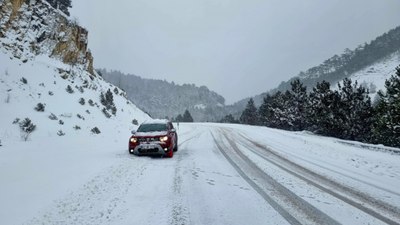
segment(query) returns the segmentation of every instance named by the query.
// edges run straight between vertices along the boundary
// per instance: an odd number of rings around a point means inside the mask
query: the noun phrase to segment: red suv
[[[174,152],[178,150],[178,139],[176,131],[173,126],[172,122],[165,120],[152,120],[154,121],[145,122],[141,124],[137,130],[132,132],[132,135],[129,141],[129,153],[137,155],[166,156],[172,158],[174,153]]]

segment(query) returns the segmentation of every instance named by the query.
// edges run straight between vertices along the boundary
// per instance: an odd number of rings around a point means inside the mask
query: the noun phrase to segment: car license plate
[[[148,149],[152,149],[155,147],[152,145],[145,145],[141,148],[148,150]]]

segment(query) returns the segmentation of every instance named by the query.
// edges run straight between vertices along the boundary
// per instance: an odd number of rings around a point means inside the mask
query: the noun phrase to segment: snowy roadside
[[[107,135],[101,136],[68,137],[17,142],[0,149],[0,171],[1,187],[0,216],[3,224],[186,224],[286,224],[291,217],[295,217],[294,221],[309,221],[309,216],[324,219],[329,219],[331,224],[341,223],[378,224],[383,222],[358,208],[342,201],[330,192],[312,185],[308,182],[309,174],[291,167],[293,163],[319,174],[324,177],[352,187],[356,191],[360,191],[400,208],[397,188],[400,185],[398,155],[366,149],[341,143],[336,139],[317,136],[305,133],[283,131],[261,127],[219,124],[180,124],[179,133],[179,149],[172,159],[165,159],[132,156],[127,153],[127,141],[129,134],[112,137]],[[224,151],[231,152],[235,149],[248,159],[249,167],[242,167],[247,174],[240,174],[221,152],[214,140],[212,134]],[[259,193],[268,195],[279,204],[284,204],[286,198],[296,204],[308,204],[309,209],[292,210],[290,205],[283,207],[280,211],[269,202]],[[272,155],[266,158],[261,157],[264,153],[263,146],[269,148],[288,160],[288,164]],[[256,188],[268,187],[269,180],[274,180],[272,187],[280,187],[273,193]],[[349,194],[332,189],[332,191],[351,199]],[[228,139],[218,135],[221,130],[227,131]],[[264,180],[265,175],[253,177],[258,173],[266,173],[270,178]],[[312,181],[319,184],[320,180],[316,179]],[[278,165],[287,169],[283,170]]]

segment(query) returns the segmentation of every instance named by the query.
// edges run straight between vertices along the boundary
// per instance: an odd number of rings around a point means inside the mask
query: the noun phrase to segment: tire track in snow
[[[269,148],[241,134],[239,134],[241,138],[237,137],[235,140],[242,139],[241,143],[250,151],[290,174],[323,191],[371,216],[388,224],[395,225],[400,225],[400,223],[393,219],[400,220],[400,209],[378,199],[373,198],[365,193],[362,193],[344,185],[329,179],[323,176],[301,166],[285,158]],[[390,218],[382,214],[390,215]],[[254,150],[255,146],[258,150]],[[243,142],[244,139],[247,143]]]
[[[197,133],[191,136],[178,144],[178,150],[174,156],[177,158],[174,175],[173,185],[172,190],[173,188],[173,198],[174,198],[170,217],[169,222],[170,225],[183,225],[190,224],[190,216],[188,208],[185,206],[183,197],[182,188],[183,181],[182,174],[182,166],[183,154],[178,154],[187,151],[184,147],[191,140],[199,136],[201,133]],[[188,134],[186,135],[193,133],[196,129],[191,131],[184,134]]]
[[[285,153],[287,154],[298,159],[308,163],[324,169],[337,174],[341,176],[346,177],[359,182],[367,185],[373,187],[400,197],[400,193],[396,192],[393,191],[377,185],[373,183],[357,178],[357,176],[363,176],[363,174],[361,173],[354,173],[355,176],[351,176],[338,171],[333,170],[323,165],[318,164],[314,162],[290,153]],[[268,147],[248,138],[247,136],[239,132],[238,133],[241,137],[245,139],[253,145],[255,145],[255,147],[263,149],[265,151],[269,152],[278,156],[282,158],[282,156],[275,151]],[[334,167],[338,166],[331,163],[326,163],[329,165]]]
[[[217,147],[228,161],[247,182],[283,217],[291,224],[339,224],[339,223],[304,200],[280,184],[256,166],[253,162],[240,152],[234,141],[229,138],[224,131],[220,130],[222,134],[229,143],[231,147],[222,146],[216,139],[212,131],[211,134]]]
[[[26,224],[31,225],[41,224],[42,225],[70,225],[93,224],[109,224],[123,219],[124,215],[130,211],[122,206],[126,202],[125,197],[131,188],[140,184],[133,182],[137,181],[146,169],[145,163],[143,161],[140,166],[132,164],[131,160],[125,158],[121,163],[110,167],[96,176],[76,191],[74,191],[61,200],[56,201],[53,206],[48,209],[40,216],[34,218]]]

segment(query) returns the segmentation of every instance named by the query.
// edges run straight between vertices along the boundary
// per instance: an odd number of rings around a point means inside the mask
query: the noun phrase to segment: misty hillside
[[[224,107],[225,100],[223,97],[204,86],[198,87],[192,84],[188,84],[178,85],[173,82],[171,83],[166,81],[150,79],[144,79],[138,76],[129,74],[124,74],[118,71],[109,71],[102,69],[104,70],[99,70],[104,79],[123,89],[126,92],[129,99],[143,110],[148,113],[154,118],[172,118],[184,113],[185,109],[189,110],[195,121],[217,121],[225,114]]]
[[[130,135],[130,131],[136,127],[132,122],[134,118],[140,122],[150,118],[125,98],[126,94],[120,89],[104,81],[92,68],[93,59],[87,47],[87,31],[69,19],[66,14],[55,8],[47,2],[39,0],[30,2],[14,0],[4,0],[0,6],[0,109],[0,139],[3,146],[22,140],[37,140],[66,137],[69,141],[71,137],[92,138],[107,136],[112,137],[121,136],[125,138]]]
[[[397,27],[371,41],[372,42],[360,45],[354,50],[347,49],[340,55],[335,55],[317,66],[311,68],[304,72],[300,72],[298,75],[287,81],[283,82],[276,88],[270,91],[271,93],[288,90],[292,81],[299,78],[304,85],[310,90],[319,82],[324,80],[330,82],[334,88],[337,83],[345,78],[350,78],[364,85],[374,93],[378,90],[383,88],[385,80],[389,78],[394,72],[396,67],[400,62],[400,27]],[[236,115],[244,109],[249,99],[250,98],[246,98],[232,105],[231,113]],[[268,92],[266,92],[253,97],[255,104],[259,106]]]

